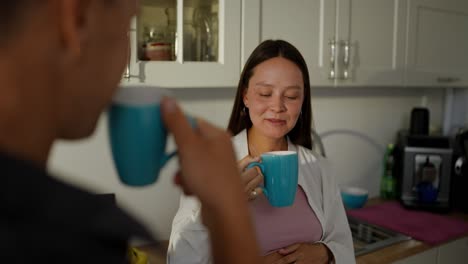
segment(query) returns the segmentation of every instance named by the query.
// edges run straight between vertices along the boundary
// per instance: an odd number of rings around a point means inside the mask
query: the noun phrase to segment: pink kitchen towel
[[[414,239],[419,240],[431,245],[436,245],[446,241],[458,238],[468,234],[468,222],[462,220],[450,218],[446,215],[440,215],[428,212],[409,210],[405,209],[401,204],[396,201],[392,201],[359,209],[348,210],[346,214],[365,221],[369,223],[384,227],[401,233],[410,236]]]

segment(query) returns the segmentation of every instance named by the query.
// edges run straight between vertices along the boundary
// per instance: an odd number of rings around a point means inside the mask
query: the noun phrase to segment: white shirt
[[[331,251],[337,264],[351,264],[355,262],[352,238],[346,215],[335,179],[331,173],[328,161],[313,154],[311,150],[292,144],[288,139],[288,150],[297,151],[299,164],[298,184],[303,188],[310,206],[314,211],[322,227],[323,233],[319,242],[325,244]],[[179,210],[174,218],[168,250],[167,263],[172,264],[207,264],[212,263],[208,231],[201,221],[201,206],[199,201],[193,197],[181,196]],[[246,129],[233,138],[233,143],[238,161],[248,155],[248,146]]]

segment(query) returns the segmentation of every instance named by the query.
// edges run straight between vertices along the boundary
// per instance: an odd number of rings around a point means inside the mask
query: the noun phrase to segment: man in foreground
[[[126,0],[2,0],[0,5],[0,164],[2,181],[0,195],[0,258],[2,263],[125,263],[128,244],[128,239],[132,237],[150,238],[146,230],[120,209],[102,203],[93,195],[57,180],[48,173],[46,168],[51,147],[57,139],[82,139],[92,134],[101,113],[108,105],[118,85],[126,61],[128,46],[127,33],[131,17],[136,13],[138,1]],[[257,248],[245,201],[229,136],[224,132],[199,119],[197,130],[192,130],[176,103],[171,99],[165,99],[162,104],[163,115],[167,128],[174,136],[178,146],[181,172],[177,180],[185,192],[196,195],[203,202],[203,215],[205,223],[210,229],[215,263],[257,263]],[[220,186],[231,186],[221,190]]]

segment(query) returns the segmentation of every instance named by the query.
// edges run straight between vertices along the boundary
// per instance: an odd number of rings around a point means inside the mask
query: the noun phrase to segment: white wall
[[[457,129],[461,127],[468,126],[468,89],[454,89],[453,97],[453,101],[450,132],[452,134],[456,133]]]
[[[312,102],[316,127],[319,133],[323,135],[326,151],[338,174],[338,183],[359,185],[370,190],[371,197],[378,194],[381,168],[384,146],[393,141],[397,130],[409,127],[409,114],[413,106],[427,105],[431,112],[431,125],[433,129],[440,129],[443,105],[443,91],[438,89],[417,89],[395,88],[391,89],[375,88],[321,88],[312,90]],[[120,184],[113,166],[108,145],[107,130],[105,115],[103,115],[94,136],[80,142],[59,142],[53,149],[49,165],[62,179],[99,193],[116,193],[118,202],[141,220],[162,239],[168,239],[170,232],[172,218],[177,210],[180,191],[172,184],[172,178],[177,168],[177,160],[172,160],[161,173],[158,183],[148,187],[139,188],[127,187]],[[222,127],[226,127],[236,89],[181,89],[173,90],[175,98],[179,99],[184,109],[191,114],[202,117]],[[175,147],[171,143],[170,148]]]

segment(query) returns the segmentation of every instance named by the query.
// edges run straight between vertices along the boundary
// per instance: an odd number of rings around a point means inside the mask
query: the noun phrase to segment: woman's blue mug
[[[257,166],[260,168],[264,176],[264,183],[263,192],[272,206],[281,207],[291,206],[294,202],[295,199],[298,181],[298,156],[296,151],[274,151],[261,154],[262,162],[254,162],[249,164],[246,168],[250,168]]]
[[[117,92],[110,107],[108,115],[109,133],[112,154],[119,178],[124,184],[135,186],[142,186],[150,184],[156,181],[160,171],[165,165],[177,152],[166,153],[167,132],[164,126],[160,110],[160,103],[162,98],[166,95],[163,89],[149,86],[135,85],[120,88]],[[194,127],[194,120],[189,117],[189,120]]]

